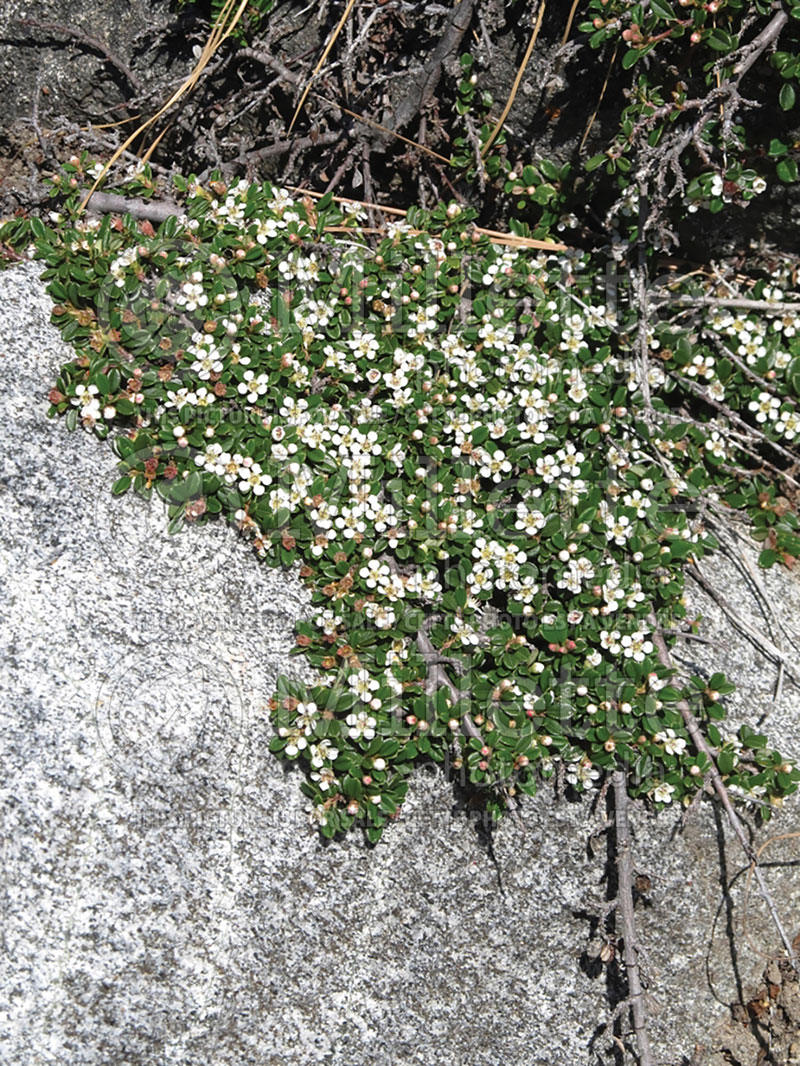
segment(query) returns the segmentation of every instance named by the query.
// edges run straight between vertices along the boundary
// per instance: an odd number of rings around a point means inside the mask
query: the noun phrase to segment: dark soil
[[[479,179],[430,155],[425,148],[449,159],[458,136],[475,142],[483,121],[495,122],[509,93],[531,35],[531,6],[523,2],[461,0],[457,6],[398,0],[356,5],[290,133],[295,107],[343,11],[342,4],[280,0],[259,30],[248,33],[249,49],[230,40],[214,57],[198,87],[154,129],[162,136],[150,160],[159,168],[206,176],[217,166],[227,176],[240,174],[401,207],[435,204],[456,195],[479,209],[482,224],[506,229],[513,206],[497,181]],[[39,176],[84,147],[106,157],[135,126],[133,116],[154,114],[192,68],[209,31],[209,3],[169,3],[164,0],[7,0],[0,15],[0,98],[5,102],[0,127],[0,215],[44,207],[47,198]],[[506,143],[498,149],[515,167],[545,157],[559,163],[580,161],[609,145],[625,102],[619,64],[589,47],[579,10],[565,46],[562,42],[569,5],[550,3],[506,124]],[[744,255],[756,243],[794,252],[792,231],[800,216],[795,189],[780,186],[721,227],[716,219],[695,217],[682,238],[683,254],[699,262],[734,252]],[[582,226],[571,234],[572,242],[588,246],[601,238],[604,203],[581,202],[579,189],[574,209]],[[457,57],[468,51],[474,56],[479,92],[470,115],[457,114],[458,84],[463,76]],[[800,133],[786,129],[786,114],[757,115],[785,139]],[[141,153],[151,146],[155,134],[147,134],[130,148]],[[588,122],[597,107],[589,136],[581,149]]]

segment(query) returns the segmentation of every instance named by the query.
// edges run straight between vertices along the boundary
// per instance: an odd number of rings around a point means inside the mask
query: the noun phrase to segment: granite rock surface
[[[270,757],[267,704],[278,672],[301,675],[302,661],[290,655],[293,624],[308,607],[297,576],[263,568],[232,530],[212,526],[170,537],[159,505],[109,495],[116,464],[108,446],[47,416],[47,392],[68,352],[49,320],[49,302],[34,263],[0,272],[2,450],[0,454],[0,600],[4,945],[0,971],[0,1045],[10,1066],[312,1066],[439,1066],[561,1066],[612,1061],[598,1032],[609,1018],[609,991],[604,970],[590,955],[588,910],[604,898],[603,805],[555,800],[548,787],[522,808],[522,826],[508,819],[487,840],[438,771],[419,773],[401,818],[373,850],[356,837],[325,846],[309,826],[297,777]],[[679,833],[676,813],[655,818],[635,808],[636,868],[652,880],[647,905],[640,910],[658,1062],[703,1064],[713,1052],[713,1029],[777,945],[758,900],[751,899],[744,934],[745,865],[710,803],[700,803]],[[706,614],[712,645],[688,644],[683,655],[699,670],[727,669],[742,688],[730,702],[733,717],[764,725],[788,757],[800,756],[798,690],[787,676],[774,702],[775,667],[741,638],[712,603],[692,589],[692,606]],[[788,630],[800,628],[800,582],[786,571],[761,576],[773,614],[766,618],[734,565],[721,558],[706,566],[733,605],[767,632],[779,619]],[[768,877],[788,924],[800,914],[800,881],[789,865],[792,841],[771,845]],[[800,803],[794,801],[771,826],[776,833],[800,829]]]

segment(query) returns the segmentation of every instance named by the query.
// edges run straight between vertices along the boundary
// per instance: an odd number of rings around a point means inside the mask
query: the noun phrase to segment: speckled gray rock
[[[3,753],[4,953],[0,983],[0,1046],[12,1066],[244,1066],[393,1066],[397,1063],[469,1066],[558,1066],[603,1061],[604,1041],[592,1039],[609,1016],[606,980],[587,956],[586,908],[603,897],[604,847],[586,848],[605,815],[585,803],[556,802],[547,789],[523,808],[525,830],[508,820],[495,832],[491,854],[438,772],[420,773],[401,818],[375,850],[356,838],[324,847],[308,824],[297,781],[266,752],[270,732],[265,706],[278,671],[298,672],[290,634],[307,601],[295,576],[269,571],[226,528],[209,527],[170,538],[157,505],[109,495],[115,464],[108,448],[45,417],[48,389],[67,352],[49,321],[49,303],[32,263],[0,274],[3,451],[0,526]],[[743,861],[704,803],[676,835],[674,815],[655,819],[635,810],[636,866],[652,878],[651,906],[641,910],[659,1062],[706,1061],[716,1020],[763,963],[742,934]],[[775,672],[709,608],[714,647],[690,646],[701,667],[727,666],[744,687],[732,706],[754,722],[768,705]],[[768,726],[790,756],[798,753],[797,692],[788,682]],[[797,579],[777,572],[766,577],[772,603],[789,624],[800,603]],[[800,884],[789,868],[775,866],[768,875],[790,923],[800,909]],[[749,939],[760,950],[773,950],[776,940],[754,899],[749,919]],[[752,615],[752,600],[719,562],[717,573],[731,600]],[[798,804],[788,805],[776,831],[800,829]]]

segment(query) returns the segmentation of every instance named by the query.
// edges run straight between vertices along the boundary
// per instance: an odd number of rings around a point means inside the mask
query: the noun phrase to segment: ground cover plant
[[[111,442],[121,462],[114,492],[156,493],[167,502],[171,530],[221,517],[238,527],[266,565],[297,566],[313,597],[313,616],[297,626],[297,647],[316,674],[308,686],[282,680],[272,702],[274,754],[299,766],[311,821],[326,838],[357,827],[375,843],[402,807],[414,766],[432,759],[481,797],[488,819],[500,817],[550,776],[577,792],[614,788],[624,953],[639,1058],[651,1062],[634,936],[626,803],[639,797],[658,808],[690,804],[704,792],[717,792],[752,857],[732,800],[766,820],[797,787],[800,772],[750,725],[726,729],[724,701],[734,678],[677,675],[669,650],[697,627],[686,615],[684,586],[739,513],[748,517],[764,565],[793,565],[800,554],[796,441],[800,430],[800,348],[796,258],[785,252],[764,252],[748,273],[725,260],[667,272],[663,257],[691,218],[747,211],[774,184],[790,186],[798,176],[793,143],[749,126],[742,81],[759,60],[777,76],[776,108],[794,108],[796,10],[792,5],[592,2],[579,30],[630,79],[616,134],[602,152],[568,163],[516,150],[490,116],[470,52],[460,57],[457,113],[472,121],[452,156],[465,190],[432,208],[382,213],[376,205],[216,172],[167,178],[146,164],[110,170],[117,195],[94,194],[102,217],[86,217],[84,199],[108,161],[77,153],[52,179],[52,215],[12,222],[0,234],[11,256],[33,239],[54,301],[54,320],[76,352],[50,391],[51,412]],[[481,230],[477,196],[491,185],[509,211],[507,231]],[[585,219],[589,192],[596,222]]]

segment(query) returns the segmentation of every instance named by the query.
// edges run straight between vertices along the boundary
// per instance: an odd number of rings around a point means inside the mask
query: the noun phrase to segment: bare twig
[[[776,41],[788,21],[789,16],[785,10],[781,9],[773,17],[764,30],[753,39],[745,48],[746,54],[733,70],[738,83],[749,70],[769,45]]]
[[[670,376],[680,385],[689,389],[694,395],[698,396],[711,406],[720,411],[728,418],[731,423],[746,431],[749,436],[768,445],[793,465],[797,464],[797,457],[760,430],[746,422],[726,405],[712,397],[707,390],[685,375],[671,373]],[[800,488],[799,484],[786,472],[781,475],[796,487]]]
[[[619,42],[617,42],[611,57],[604,81],[594,109],[586,126],[579,145],[578,152],[582,152],[597,116],[606,92],[617,56],[619,48]]]
[[[452,161],[436,152],[418,141],[408,138],[366,116],[350,110],[346,107],[315,92],[311,92],[311,95],[327,106],[343,113],[367,125],[391,136],[435,158],[448,166],[453,166]]]
[[[655,417],[651,399],[649,375],[649,292],[647,266],[647,249],[645,239],[649,210],[649,205],[646,181],[642,180],[639,189],[639,218],[636,243],[637,247],[637,264],[634,270],[634,280],[637,316],[638,316],[637,341],[637,358],[645,419],[652,423]]]
[[[727,815],[730,824],[739,842],[752,865],[752,871],[790,961],[795,970],[800,970],[800,965],[791,940],[784,928],[773,899],[764,879],[760,865],[758,854],[749,841],[743,825],[733,806],[728,790],[724,783],[717,767],[713,753],[687,701],[683,699],[677,706],[683,718],[688,732],[698,752],[704,754],[709,764],[708,775]],[[657,650],[659,658],[664,666],[672,668],[672,661],[662,632],[658,627],[655,617],[651,616],[651,622],[653,627],[652,638]]]
[[[222,44],[232,33],[244,13],[249,0],[241,0],[235,8],[235,0],[226,0],[213,26],[208,39],[193,69],[188,76],[157,112],[138,127],[112,155],[105,165],[81,203],[80,210],[85,210],[93,194],[97,190],[111,166],[135,140],[155,123],[175,104],[187,93],[191,92],[201,78],[209,63]]]
[[[403,128],[423,109],[431,102],[440,79],[443,65],[446,59],[457,51],[464,35],[470,24],[476,0],[460,0],[453,7],[444,32],[429,61],[421,71],[417,72],[407,93],[397,107],[395,113],[394,128],[398,130]]]
[[[479,134],[472,116],[468,112],[464,117],[468,138],[472,147],[480,192],[484,194],[486,186],[486,171],[481,154],[481,147]]]
[[[726,346],[715,332],[702,330],[701,335],[708,337],[716,347],[740,369],[744,375],[757,384],[766,391],[774,395],[780,395],[774,385],[758,375],[737,355]],[[790,398],[781,396],[782,400],[793,403]]]
[[[768,595],[755,570],[747,554],[735,544],[730,544],[723,536],[720,527],[722,523],[712,518],[711,527],[725,552],[750,584],[761,607],[762,613],[770,628],[770,634],[777,648],[782,651],[780,634],[783,633],[789,637],[789,643],[794,642],[774,612]],[[783,660],[777,663],[777,676],[773,694],[773,705],[777,704],[781,697],[785,668]],[[768,716],[769,711],[764,711],[758,721],[759,728]],[[734,529],[734,535],[739,539],[744,540]]]
[[[99,39],[67,25],[61,23],[41,21],[29,18],[15,20],[21,25],[64,35],[92,50],[100,53],[104,59],[119,71],[137,93],[143,91],[143,83],[127,64],[118,57]]]
[[[736,549],[734,561],[743,564],[748,573],[749,578],[762,602],[765,612],[771,616],[776,627],[781,631],[788,642],[796,651],[800,652],[800,646],[797,635],[786,626],[779,615],[773,610],[769,595],[744,551]],[[726,549],[730,548],[731,555],[734,557],[733,547],[729,546],[723,539],[720,528],[721,525],[735,537],[739,542],[747,547],[752,548],[753,544],[752,540],[738,529],[731,520],[732,515],[718,504],[712,502],[711,509],[716,518],[712,518],[715,530],[715,534]]]
[[[306,148],[321,147],[334,144],[342,137],[339,132],[330,131],[315,135],[276,142],[270,145],[244,153],[237,158],[234,163],[246,164],[260,161],[282,155],[292,150],[301,150]],[[234,165],[229,163],[228,167]]]
[[[800,683],[800,666],[794,663],[788,655],[744,619],[727,601],[697,567],[686,566],[686,573],[712,598],[744,636],[760,651],[765,654],[776,662],[782,662],[796,683]]]
[[[693,111],[697,116],[688,126],[678,130],[659,141],[658,145],[645,148],[640,173],[640,177],[654,177],[654,185],[661,206],[668,199],[682,194],[686,184],[686,177],[681,166],[681,155],[691,144],[707,167],[713,164],[708,147],[703,141],[703,135],[710,122],[717,120],[722,109],[722,137],[726,143],[741,144],[734,128],[735,119],[741,108],[754,102],[745,99],[740,92],[742,80],[753,65],[777,39],[788,21],[788,15],[782,8],[773,17],[761,33],[742,49],[732,75],[713,88],[702,98],[681,101],[680,106],[683,115]],[[635,128],[633,140],[649,132],[653,123],[674,112],[678,105],[674,102],[656,109]],[[664,236],[668,234],[656,211],[650,222],[651,226],[659,224]],[[672,187],[666,192],[667,181],[672,178]]]
[[[686,631],[673,629],[668,629],[663,631],[667,635],[708,645],[715,643],[711,640],[694,633]]]
[[[91,200],[92,208],[101,213],[128,213],[137,218],[160,222],[173,215],[180,215],[185,212],[181,205],[168,201],[153,202],[112,194],[93,192]],[[249,153],[236,162],[253,162],[288,151],[292,146],[307,147],[314,145],[335,143],[340,134],[331,132],[314,137],[302,138],[289,142],[280,142]],[[567,246],[487,229],[475,227],[477,233],[487,236],[492,243],[518,248],[523,247],[546,250],[551,252],[566,251]],[[405,211],[366,201],[360,201],[350,198],[334,197],[335,201],[343,203],[357,203],[399,217],[405,217]],[[324,232],[363,233],[384,233],[386,229],[379,227],[328,226]],[[322,197],[322,193],[293,187],[295,191],[314,197]],[[418,235],[419,230],[409,231]]]
[[[561,42],[562,47],[565,45],[569,37],[579,0],[573,0]]]
[[[776,302],[737,297],[700,296],[681,295],[665,297],[654,301],[656,306],[685,307],[702,306],[752,310],[778,314],[790,312],[800,313],[800,301],[794,302]]]
[[[90,209],[100,213],[130,214],[133,218],[147,220],[155,222],[162,222],[170,217],[183,215],[184,211],[181,205],[171,201],[148,201],[138,198],[130,198],[115,194],[107,193],[98,191],[93,194],[90,204]]]
[[[295,84],[299,83],[301,79],[299,75],[293,72],[282,62],[271,55],[262,48],[242,47],[232,54],[237,58],[249,58],[266,66],[278,73],[282,78]]]
[[[625,772],[617,768],[612,775],[614,794],[616,837],[616,861],[618,880],[618,912],[621,918],[623,937],[623,955],[628,983],[628,999],[639,1056],[640,1066],[654,1066],[655,1062],[647,1028],[647,1015],[644,989],[641,980],[639,961],[640,948],[638,943],[633,898],[633,867],[630,825],[628,816],[629,804]]]
[[[425,632],[421,630],[417,635],[417,646],[425,661],[427,670],[426,691],[432,695],[441,687],[447,688],[453,703],[457,703],[463,695],[444,669],[443,662],[440,655]],[[462,719],[462,729],[465,735],[483,742],[483,738],[479,730],[469,715],[465,714]]]

